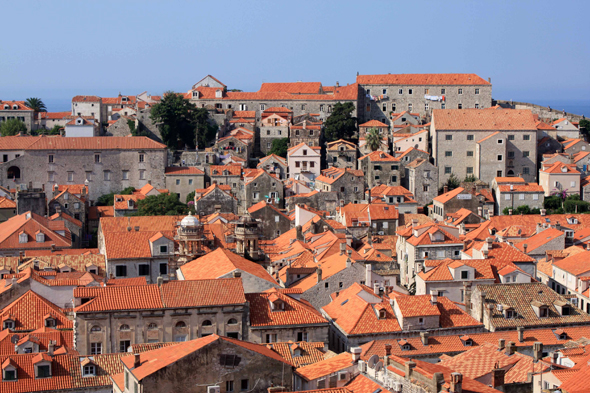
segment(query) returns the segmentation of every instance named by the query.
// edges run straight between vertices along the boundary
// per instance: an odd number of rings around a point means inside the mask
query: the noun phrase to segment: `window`
[[[528,175],[530,174],[530,169],[527,167],[523,167],[523,174]]]
[[[445,140],[450,141],[454,140],[453,139],[453,138],[452,134],[446,134],[445,136]]]
[[[87,365],[83,367],[83,376],[94,376],[95,374],[95,366],[93,365]]]
[[[401,95],[403,94],[403,89],[398,89],[398,94]]]
[[[508,153],[508,157],[509,159],[514,158],[515,155],[513,151],[509,151]]]
[[[50,366],[51,365],[38,365],[40,366],[36,366],[37,372],[36,378],[46,378],[51,377]]]
[[[469,277],[469,271],[461,271],[461,279],[468,279]]]
[[[3,379],[5,381],[16,381],[17,379],[17,374],[15,369],[4,369],[3,372],[4,372]]]
[[[103,353],[102,352],[102,343],[100,342],[94,342],[96,343],[91,343],[91,355],[95,355]]]
[[[158,325],[155,323],[150,323],[147,328],[149,330],[156,330],[158,329]]]
[[[523,151],[523,157],[529,157],[530,153],[529,151]]]
[[[212,322],[209,320],[205,320],[202,322],[202,326],[212,326]]]
[[[131,346],[130,341],[131,340],[121,340],[119,343],[119,352],[127,352],[128,348]]]
[[[530,135],[526,134],[523,135],[523,140],[528,141],[530,140]]]
[[[525,195],[523,194],[519,194],[519,200],[524,200],[525,199]]]
[[[382,92],[383,95],[386,95],[387,93],[387,89],[383,89]]]
[[[413,89],[408,89],[408,94],[411,95],[413,94]]]
[[[428,111],[429,109],[429,104],[427,101],[425,104],[425,111]]]
[[[86,180],[91,181],[92,181],[92,172],[90,171],[86,171],[85,174]]]
[[[308,341],[308,333],[306,332],[298,332],[297,335],[297,341]]]
[[[145,170],[140,170],[139,172],[139,176],[140,180],[145,180]]]
[[[51,153],[48,157],[48,162],[50,163],[54,163],[54,155],[52,154]],[[7,155],[6,155],[4,155],[5,160],[3,161],[6,162],[8,157]]]
[[[473,167],[467,167],[466,169],[466,173],[469,174],[473,174]]]
[[[14,329],[14,327],[15,325],[13,320],[5,320],[3,324],[3,329]]]
[[[277,341],[277,335],[275,334],[266,334],[265,340],[266,338],[266,343],[272,343]]]
[[[74,172],[68,172],[67,176],[68,182],[73,182],[74,180]]]
[[[575,181],[571,181],[570,185],[571,187],[575,187],[576,186],[576,182]]]
[[[300,162],[298,161],[295,162],[295,167],[298,168],[300,167]]]
[[[445,88],[441,88],[441,95],[447,94],[446,93],[446,89]]]
[[[247,379],[242,379],[241,382],[241,390],[244,391],[248,390],[249,388],[249,380]]]
[[[408,106],[408,111],[410,111],[410,113],[413,109],[412,103],[409,103]]]
[[[188,182],[189,185],[193,185],[193,179],[189,179]]]
[[[474,136],[473,134],[469,134],[468,136],[467,134],[467,139],[468,141],[472,141],[474,140]]]
[[[475,90],[475,95],[479,95],[480,94],[480,90],[481,89],[477,88]]]
[[[141,276],[149,276],[150,274],[150,266],[147,264],[142,264],[138,265],[138,275]]]
[[[474,156],[474,152],[472,151],[467,151],[466,153],[467,157],[472,157]]]
[[[122,173],[122,180],[129,180],[129,171],[127,170],[123,170]]]
[[[538,200],[539,199],[539,195],[537,194],[533,194],[533,200]]]
[[[101,159],[100,154],[95,154],[94,157],[94,162],[96,163],[100,163],[101,161]]]
[[[324,110],[324,105],[320,105],[320,112],[323,112]]]
[[[139,156],[139,161],[140,163],[144,162],[145,156],[143,153],[140,153]]]
[[[477,102],[475,105],[475,109],[479,109],[479,105]]]
[[[511,199],[511,195],[509,194],[505,194],[505,200],[510,200]]]
[[[226,392],[233,392],[234,390],[234,381],[226,381]]]
[[[444,173],[447,174],[451,174],[452,172],[452,167],[450,167],[446,166],[444,170]]]
[[[160,263],[159,268],[159,274],[162,275],[166,275],[168,271],[168,267],[167,263]]]
[[[445,157],[451,157],[453,156],[452,151],[445,151]]]
[[[111,179],[111,172],[107,170],[103,172],[104,176],[104,181],[110,181]]]
[[[328,289],[329,287],[329,283],[327,282],[325,282],[325,289]]]
[[[462,103],[459,103],[457,108],[460,109],[462,109]]]
[[[460,87],[458,90],[458,94],[461,95],[463,94],[463,91]]]
[[[512,134],[508,135],[507,139],[510,141],[514,140],[515,138],[516,137]]]
[[[126,277],[127,275],[127,266],[125,265],[117,265],[115,269],[116,271],[116,277]]]
[[[441,109],[446,109],[446,105],[445,102],[442,102],[441,105]]]
[[[394,103],[390,104],[392,105],[392,109],[391,107],[392,112],[395,112],[396,108],[396,104]]]
[[[497,161],[502,161],[503,159],[503,155],[499,154],[498,156],[497,154]]]
[[[100,326],[99,326],[96,325],[91,328],[90,332],[93,333],[101,332],[102,330]]]
[[[385,102],[382,106],[382,111],[385,111],[383,112],[387,111],[387,105]]]

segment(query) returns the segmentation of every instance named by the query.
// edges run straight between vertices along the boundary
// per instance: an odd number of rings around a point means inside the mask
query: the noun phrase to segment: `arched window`
[[[7,171],[7,176],[8,180],[20,179],[20,168],[16,166],[11,166]]]
[[[102,332],[100,331],[102,330],[100,326],[95,325],[94,327],[93,325],[90,331],[92,333]]]
[[[184,321],[180,321],[176,323],[175,327],[178,328],[184,328],[186,327],[186,323]]]
[[[228,320],[227,324],[230,325],[234,325],[238,323],[238,321],[234,318],[232,318]]]
[[[212,322],[210,320],[206,320],[202,322],[202,326],[212,326]]]
[[[148,330],[154,330],[158,329],[158,327],[156,323],[150,323],[148,326]]]
[[[124,324],[120,326],[119,330],[122,331],[129,331],[130,329],[129,325],[125,324]]]

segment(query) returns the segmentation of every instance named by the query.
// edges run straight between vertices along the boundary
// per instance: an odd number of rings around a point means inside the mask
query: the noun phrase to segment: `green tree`
[[[587,135],[589,135],[590,133],[590,122],[589,120],[584,118],[579,121],[579,127],[581,132]]]
[[[138,211],[133,215],[142,216],[178,215],[187,214],[188,210],[188,206],[180,201],[176,193],[168,194],[163,193],[158,195],[150,196],[138,201]]]
[[[464,180],[464,182],[468,182],[469,183],[474,182],[478,180],[476,176],[472,175],[467,175]]]
[[[168,91],[164,95],[160,103],[153,105],[151,112],[151,118],[155,123],[159,123],[162,139],[167,146],[172,149],[177,149],[180,142],[192,149],[195,148],[195,141],[196,117],[197,109],[195,105],[181,95]],[[199,108],[205,110],[204,108]]]
[[[460,181],[458,177],[453,173],[452,173],[445,184],[439,189],[439,193],[442,193],[444,190],[444,185],[446,185],[448,189],[448,191],[450,191],[459,187],[460,185]]]
[[[195,192],[196,191],[193,191],[188,194],[187,193],[186,202],[187,204],[192,201],[193,202],[194,202]]]
[[[378,150],[381,145],[381,136],[376,128],[371,128],[367,133],[365,137],[367,146],[372,150],[370,151],[374,151]]]
[[[27,106],[35,111],[36,113],[41,112],[47,112],[46,106],[40,98],[31,97],[31,98],[26,99],[25,104]]]
[[[210,143],[214,140],[218,130],[218,126],[212,123],[210,119],[208,110],[204,108],[197,108],[194,115],[196,132],[196,144],[201,148],[208,147]]]
[[[128,187],[123,190],[124,191],[118,192],[114,192],[107,194],[105,194],[99,197],[96,202],[96,206],[113,206],[114,204],[114,196],[117,195],[130,195],[135,191],[135,187]]]
[[[561,208],[562,200],[563,199],[559,196],[555,195],[554,196],[550,196],[545,198],[544,200],[544,204],[543,204],[545,209],[553,210]]]
[[[3,136],[11,136],[16,135],[20,132],[25,133],[27,132],[27,128],[24,122],[14,118],[13,119],[9,119],[5,121],[0,124],[0,134]]]
[[[350,102],[344,103],[345,104],[339,102],[334,105],[331,115],[326,119],[324,131],[324,135],[328,141],[334,141],[340,139],[349,139],[353,136],[357,129],[357,118],[352,116],[352,113],[355,109],[354,104]]]
[[[273,154],[286,158],[288,149],[289,142],[289,138],[283,138],[279,139],[274,139],[272,142],[271,149],[268,154]]]

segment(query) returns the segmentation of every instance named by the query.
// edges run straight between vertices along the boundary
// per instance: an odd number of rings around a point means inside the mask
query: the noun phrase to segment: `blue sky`
[[[206,2],[184,1],[68,1],[32,2],[20,0],[2,3],[2,42],[0,49],[0,98],[6,100],[38,96],[47,101],[69,98],[76,94],[93,94],[103,96],[138,93],[145,90],[157,95],[167,90],[184,91],[207,74],[212,74],[230,87],[255,92],[263,81],[319,81],[327,85],[353,83],[357,73],[450,73],[473,72],[485,78],[492,77],[494,99],[535,100],[541,105],[546,100],[590,100],[590,29],[588,25],[589,1],[362,1],[266,1]]]

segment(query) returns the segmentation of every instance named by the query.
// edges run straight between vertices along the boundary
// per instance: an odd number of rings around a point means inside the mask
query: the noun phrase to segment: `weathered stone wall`
[[[278,213],[272,208],[267,206],[254,212],[249,213],[253,218],[261,221],[262,225],[262,235],[264,239],[273,239],[286,232],[291,229],[291,222],[288,217]]]
[[[539,118],[544,119],[550,119],[550,120],[562,118],[566,118],[570,121],[578,121],[582,119],[584,114],[578,115],[566,112],[557,108],[552,108],[529,103],[513,101],[501,100],[494,100],[493,105],[499,105],[504,108],[517,109],[526,109],[530,110],[534,114],[539,115]]]

